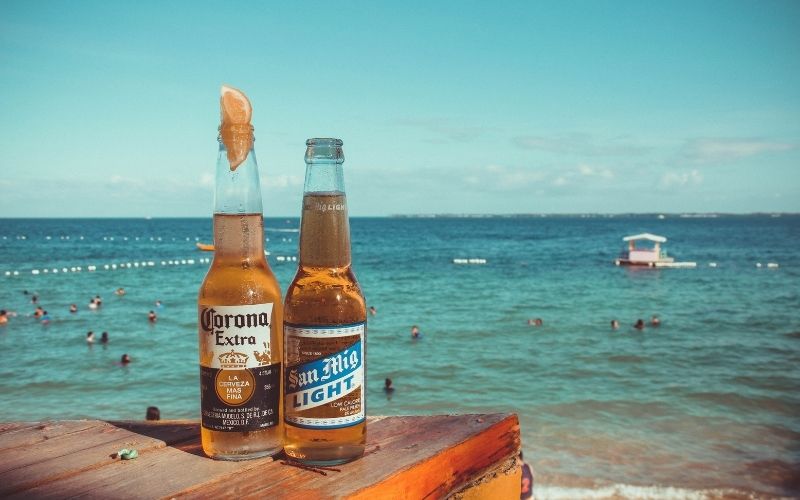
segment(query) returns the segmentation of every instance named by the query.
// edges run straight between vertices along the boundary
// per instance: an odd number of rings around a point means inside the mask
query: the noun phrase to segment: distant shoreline
[[[408,218],[412,219],[427,218],[558,218],[645,218],[650,217],[664,219],[703,219],[745,217],[764,217],[775,218],[800,216],[800,212],[752,212],[742,213],[720,212],[682,212],[600,213],[557,213],[500,213],[496,214],[466,213],[430,213],[408,214],[370,215],[350,215],[351,219],[397,219]],[[210,219],[211,215],[206,216],[157,216],[83,217],[56,216],[36,217],[0,217],[0,220],[169,220]],[[265,219],[294,219],[299,220],[299,215],[273,215],[265,214]]]

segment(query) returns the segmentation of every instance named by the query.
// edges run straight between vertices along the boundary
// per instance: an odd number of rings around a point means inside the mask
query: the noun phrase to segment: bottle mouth
[[[311,163],[320,162],[341,164],[344,160],[344,156],[342,148],[343,142],[341,139],[333,138],[311,138],[306,141],[307,150],[305,156],[306,163]]]

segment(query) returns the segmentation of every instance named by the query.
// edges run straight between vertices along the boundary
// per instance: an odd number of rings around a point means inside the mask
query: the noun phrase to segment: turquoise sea
[[[655,215],[506,217],[352,218],[354,269],[370,305],[377,309],[368,326],[368,414],[429,414],[477,412],[517,412],[520,418],[525,457],[534,467],[537,498],[757,498],[800,495],[800,215],[687,217],[669,214],[662,220]],[[0,331],[0,421],[78,418],[143,419],[147,405],[159,406],[163,419],[199,417],[196,317],[196,293],[212,255],[196,250],[195,242],[211,242],[211,219],[0,219],[0,307],[17,313]],[[625,235],[647,231],[668,237],[665,248],[680,261],[697,261],[695,269],[632,269],[613,266]],[[296,268],[298,220],[281,218],[265,220],[269,262],[285,291]],[[34,292],[52,320],[45,326],[32,317]],[[630,325],[657,314],[662,325],[638,331]],[[110,343],[86,345],[88,331],[109,333]],[[382,390],[385,377],[392,377],[396,389],[389,400]],[[87,303],[97,294],[104,300],[100,310],[90,310]],[[124,352],[134,360],[127,368],[115,364]],[[416,324],[424,337],[413,342],[409,329]],[[455,264],[453,259],[485,259],[485,263]],[[150,309],[159,314],[156,325],[146,320]],[[528,319],[542,317],[543,326],[529,326]],[[620,330],[610,329],[611,318],[620,320]],[[112,293],[120,286],[128,292],[122,297]]]

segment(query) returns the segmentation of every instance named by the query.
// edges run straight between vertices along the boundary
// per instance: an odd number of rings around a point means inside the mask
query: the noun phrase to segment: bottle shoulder
[[[212,263],[199,289],[198,300],[205,303],[215,302],[219,304],[247,304],[269,302],[282,303],[280,286],[272,270],[266,265],[254,265],[250,266],[234,265],[226,263]]]

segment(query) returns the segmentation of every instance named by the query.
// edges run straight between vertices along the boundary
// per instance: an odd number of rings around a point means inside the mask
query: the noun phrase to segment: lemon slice
[[[221,138],[226,147],[228,160],[232,171],[244,162],[252,145],[253,139],[252,130],[250,123],[252,116],[252,107],[249,100],[244,93],[233,87],[223,85],[221,89],[220,106],[221,121],[220,132]]]

